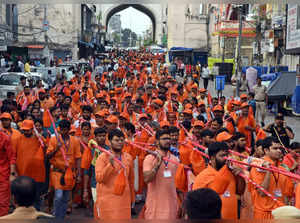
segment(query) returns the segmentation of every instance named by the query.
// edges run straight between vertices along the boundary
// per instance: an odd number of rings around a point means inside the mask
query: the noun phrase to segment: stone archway
[[[121,11],[130,7],[132,7],[142,12],[147,15],[150,19],[152,23],[153,31],[153,41],[157,40],[156,39],[157,20],[155,16],[155,13],[151,12],[153,11],[147,7],[143,5],[137,4],[122,4],[120,5],[116,5],[109,9],[104,18],[105,23],[106,27],[106,31],[107,31],[108,25],[108,23],[111,17],[115,14]]]

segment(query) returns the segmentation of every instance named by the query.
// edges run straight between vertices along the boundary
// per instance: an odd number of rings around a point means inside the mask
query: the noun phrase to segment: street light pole
[[[237,48],[236,63],[236,76],[237,80],[236,87],[236,97],[239,97],[240,84],[241,80],[241,48],[242,30],[242,10],[240,6],[239,7],[238,13],[239,17],[239,27],[238,44]]]

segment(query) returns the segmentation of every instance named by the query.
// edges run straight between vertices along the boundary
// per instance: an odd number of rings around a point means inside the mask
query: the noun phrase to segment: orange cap
[[[202,89],[199,89],[200,94],[201,93],[205,93],[207,90],[204,88],[200,88]]]
[[[172,94],[178,95],[178,92],[175,90],[173,90],[169,93]]]
[[[24,120],[22,123],[21,129],[24,130],[28,130],[33,129],[34,125],[34,122],[31,120]]]
[[[111,123],[118,123],[118,119],[117,116],[113,115],[111,115],[107,117],[106,120],[107,121]]]
[[[44,90],[43,88],[39,90],[38,93],[46,93],[45,88]]]
[[[115,90],[116,94],[117,92],[120,93],[122,92],[123,88],[122,87],[119,87],[115,88]]]
[[[104,115],[109,115],[110,113],[108,109],[106,108],[101,110],[104,112]]]
[[[223,106],[219,105],[217,105],[213,107],[213,111],[224,111],[224,110]]]
[[[191,87],[191,89],[195,89],[196,88],[197,90],[198,86],[195,82]]]
[[[161,129],[162,128],[167,126],[168,128],[170,125],[168,121],[161,121],[160,124]]]
[[[131,93],[127,92],[124,94],[124,98],[128,97],[132,97]]]
[[[95,112],[95,117],[96,115],[101,117],[105,117],[106,112],[103,110],[100,111],[96,113]]]
[[[240,99],[247,98],[248,98],[247,94],[241,94],[240,97]]]
[[[203,121],[202,121],[199,120],[195,121],[193,125],[194,127],[199,126],[201,126],[203,129],[205,126],[205,125]]]
[[[154,103],[162,106],[163,105],[163,101],[160,99],[154,99],[152,102]]]
[[[246,102],[245,102],[243,103],[242,103],[240,107],[243,108],[248,107],[250,105]]]
[[[102,98],[106,96],[101,92],[101,93],[96,94],[96,98]]]
[[[12,117],[10,113],[6,112],[5,112],[1,114],[0,119],[8,119],[12,120]]]
[[[241,105],[241,102],[239,100],[235,100],[231,103],[234,105]]]
[[[187,103],[184,107],[184,109],[192,109],[193,107],[193,105],[189,103]]]
[[[192,115],[192,113],[193,113],[191,109],[186,109],[182,112],[184,113]]]
[[[232,138],[232,135],[225,131],[220,133],[219,133],[216,138],[217,143],[218,142],[221,142],[226,141]]]
[[[205,107],[205,102],[204,101],[200,101],[198,104],[198,106],[204,105]]]
[[[126,119],[127,121],[130,120],[130,117],[128,113],[124,112],[123,111],[120,115],[120,117],[122,117]]]
[[[139,120],[143,118],[149,119],[148,118],[147,114],[143,114],[145,113],[141,114],[139,117]]]

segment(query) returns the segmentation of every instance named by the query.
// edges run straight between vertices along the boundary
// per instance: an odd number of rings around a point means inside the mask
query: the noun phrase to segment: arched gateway
[[[115,14],[129,7],[132,7],[146,14],[150,19],[152,23],[153,31],[153,40],[158,42],[160,45],[161,41],[164,13],[163,6],[160,4],[117,4],[115,5],[105,5],[105,9],[103,11],[103,21],[105,22],[106,28],[107,29],[110,18]]]

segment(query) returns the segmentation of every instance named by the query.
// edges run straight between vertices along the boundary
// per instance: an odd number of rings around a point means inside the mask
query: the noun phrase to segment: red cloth
[[[9,136],[5,134],[6,133],[0,131],[0,216],[2,216],[7,215],[9,210],[10,196],[10,185],[9,181],[10,171],[10,165],[16,163],[16,155],[12,148]]]

